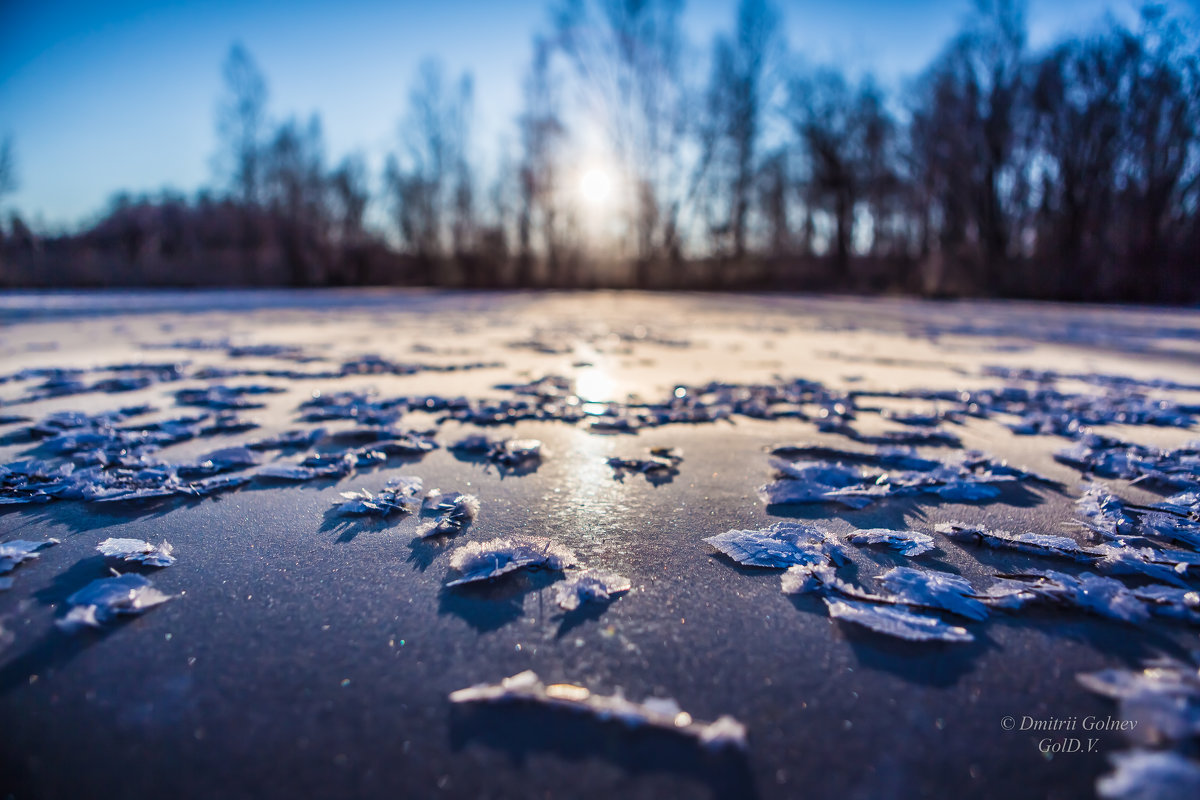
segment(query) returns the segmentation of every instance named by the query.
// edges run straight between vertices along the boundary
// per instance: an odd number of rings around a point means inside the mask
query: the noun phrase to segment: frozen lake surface
[[[0,551],[0,739],[0,791],[17,798],[134,797],[959,797],[1194,796],[1200,614],[1200,445],[1200,312],[1188,310],[751,295],[596,293],[542,294],[352,291],[10,293],[0,298],[0,548],[21,541],[43,545],[32,553]],[[122,572],[122,606],[110,614],[93,583]],[[127,595],[146,578],[154,594]],[[633,714],[636,727],[604,719]]]

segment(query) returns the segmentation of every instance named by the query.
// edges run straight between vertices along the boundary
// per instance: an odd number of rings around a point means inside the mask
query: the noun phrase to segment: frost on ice
[[[47,540],[38,542],[25,540],[15,540],[0,544],[0,574],[5,574],[12,571],[16,566],[25,561],[37,558],[39,550],[59,543],[58,539],[51,538]]]
[[[454,552],[450,560],[450,567],[459,573],[459,577],[446,583],[447,588],[493,578],[524,568],[542,567],[556,571],[561,571],[568,567],[577,565],[578,559],[572,551],[543,537],[529,536],[515,536],[506,538],[498,538],[482,543],[472,542],[461,547]]]
[[[128,562],[140,562],[146,566],[161,567],[171,566],[176,562],[176,558],[172,555],[173,548],[166,540],[157,546],[142,540],[130,538],[107,538],[99,543],[96,549],[107,558],[121,559]]]
[[[1076,608],[1123,622],[1138,623],[1149,618],[1149,608],[1135,593],[1118,580],[1085,573],[1074,576],[1050,570],[1002,576],[1001,581],[991,587],[981,597],[987,604],[1004,609],[1016,609],[1035,601]]]
[[[999,549],[1007,549],[1039,555],[1061,557],[1082,561],[1091,560],[1092,554],[1069,537],[1032,533],[1014,534],[1006,531],[989,529],[982,526],[974,526],[959,522],[949,522],[936,525],[935,530],[953,540],[967,542]]]
[[[1145,662],[1142,670],[1110,669],[1077,675],[1077,680],[1088,690],[1117,701],[1121,718],[1134,724],[1125,732],[1136,745],[1187,750],[1190,742],[1200,735],[1200,673],[1196,664],[1164,657]],[[1174,751],[1137,749],[1113,755],[1114,772],[1099,779],[1097,785],[1099,796],[1109,798],[1194,798],[1200,795],[1200,764]]]
[[[480,456],[502,467],[513,468],[535,466],[542,458],[544,454],[542,441],[534,439],[492,439],[483,435],[473,435],[465,438],[450,447],[451,450]]]
[[[334,501],[338,505],[337,512],[346,515],[361,515],[386,516],[395,511],[407,513],[420,503],[419,495],[422,487],[422,479],[414,476],[398,476],[389,479],[384,489],[375,494],[365,489],[340,493],[342,501]]]
[[[446,534],[458,534],[477,517],[481,503],[476,495],[457,492],[443,493],[436,488],[426,494],[422,507],[423,511],[436,514],[437,518],[424,523],[418,530],[418,537],[428,537]]]
[[[854,508],[861,508],[880,498],[924,494],[931,494],[948,501],[968,502],[992,499],[1000,495],[1000,484],[1026,480],[1045,481],[1041,476],[990,458],[976,451],[968,451],[955,460],[945,462],[921,458],[909,451],[881,447],[876,453],[858,453],[830,448],[776,448],[771,451],[776,454],[785,453],[823,455],[820,459],[793,461],[775,455],[770,462],[776,473],[776,480],[759,488],[759,496],[766,504],[811,503],[835,502]]]
[[[723,716],[709,723],[696,720],[680,708],[675,700],[668,698],[651,698],[641,703],[628,700],[619,692],[613,695],[597,695],[585,687],[572,684],[544,684],[534,672],[526,671],[503,680],[498,684],[481,684],[450,693],[449,700],[454,703],[529,703],[588,714],[600,720],[619,722],[630,728],[647,727],[671,732],[690,737],[706,748],[714,751],[726,748],[744,749],[746,745],[746,727],[730,716]]]
[[[831,560],[839,564],[845,561],[845,551],[835,535],[815,527],[796,522],[781,521],[764,530],[732,530],[704,539],[704,541],[739,563],[751,566],[774,568],[785,568],[792,565],[805,565],[826,563]]]
[[[882,585],[893,594],[894,598],[905,604],[945,610],[973,620],[983,620],[988,616],[987,608],[974,597],[976,591],[965,578],[945,572],[920,570],[904,567],[895,567],[879,577]]]
[[[847,541],[859,545],[884,545],[893,549],[908,557],[912,557],[928,551],[934,549],[934,541],[932,536],[914,531],[885,529],[860,529],[846,535]]]
[[[609,571],[596,569],[586,569],[556,585],[556,601],[561,608],[568,611],[574,611],[586,602],[604,602],[619,594],[629,591],[632,587],[629,579]]]
[[[1122,718],[1138,722],[1128,734],[1139,742],[1156,746],[1186,741],[1200,735],[1200,671],[1195,664],[1165,657],[1146,661],[1142,670],[1112,669],[1076,675],[1079,683],[1093,692],[1117,701]]]
[[[58,539],[51,538],[44,541],[38,542],[23,540],[15,540],[0,544],[0,576],[4,576],[15,569],[18,565],[25,561],[38,558],[38,550],[60,543]],[[7,577],[0,577],[0,591],[11,588],[13,578]]]
[[[678,467],[683,462],[682,452],[675,448],[661,448],[651,448],[645,458],[633,458],[611,457],[606,461],[614,472],[614,477],[620,481],[628,473],[641,473],[652,483],[668,483],[679,471]]]
[[[158,591],[149,580],[137,574],[129,573],[110,578],[97,579],[67,598],[67,602],[72,606],[69,612],[57,622],[59,627],[70,633],[84,627],[99,627],[119,615],[135,615],[169,600],[171,596]]]
[[[935,617],[920,615],[901,609],[844,599],[825,597],[825,601],[831,617],[847,621],[887,635],[912,641],[931,641],[964,642],[973,641],[974,637],[965,628],[950,625]]]

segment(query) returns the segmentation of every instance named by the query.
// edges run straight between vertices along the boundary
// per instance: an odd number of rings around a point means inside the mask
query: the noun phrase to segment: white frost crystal
[[[612,695],[597,695],[585,687],[572,684],[544,684],[534,672],[526,671],[503,680],[498,684],[481,684],[453,692],[448,696],[452,703],[503,703],[524,702],[589,714],[601,720],[613,720],[632,728],[645,726],[672,732],[693,738],[710,750],[729,748],[745,749],[746,744],[746,727],[730,716],[722,716],[710,724],[696,720],[669,698],[651,698],[641,704],[628,700],[619,693]]]
[[[899,552],[906,557],[912,557],[928,551],[934,549],[934,541],[932,536],[914,531],[885,529],[864,529],[854,531],[846,535],[846,539],[853,544],[874,545],[885,545]]]
[[[848,621],[880,633],[912,641],[931,641],[964,642],[973,641],[974,637],[964,628],[950,625],[935,617],[920,615],[901,609],[848,600],[825,597],[825,601],[831,617]]]
[[[944,572],[920,570],[904,567],[896,567],[879,577],[883,585],[900,601],[906,604],[946,610],[970,619],[983,620],[988,616],[987,607],[973,597],[974,589],[967,580],[959,576]]]
[[[483,543],[471,542],[457,549],[450,558],[450,567],[460,573],[460,577],[448,582],[446,586],[451,587],[477,581],[487,580],[525,567],[544,567],[551,570],[560,571],[579,562],[572,551],[543,537],[529,536],[514,536],[506,538],[498,538]]]
[[[989,529],[981,526],[973,526],[958,522],[939,523],[935,528],[937,532],[957,541],[964,541],[999,549],[1008,549],[1040,555],[1055,556],[1084,561],[1092,559],[1093,554],[1068,537],[1033,533],[1014,534],[1006,531]]]
[[[1200,795],[1200,765],[1174,752],[1164,752],[1138,749],[1131,751],[1114,753],[1111,758],[1115,771],[1100,778],[1096,785],[1098,795],[1109,800],[1193,800]]]
[[[173,548],[168,542],[164,541],[158,546],[142,540],[129,538],[107,538],[99,543],[96,549],[106,557],[122,559],[131,562],[140,562],[148,566],[165,567],[172,565],[177,561],[172,554]]]
[[[574,611],[582,604],[591,601],[603,602],[618,594],[631,590],[631,582],[627,578],[605,570],[587,569],[556,585],[556,601],[561,608],[568,611]]]
[[[0,575],[10,572],[18,565],[24,561],[37,558],[39,550],[59,543],[58,539],[51,538],[47,540],[39,542],[23,540],[15,540],[0,544]]]
[[[757,530],[731,530],[703,540],[738,562],[746,565],[775,568],[785,568],[792,565],[807,565],[825,563],[831,560],[839,564],[845,561],[844,550],[833,534],[811,526],[796,522],[784,521],[776,523],[769,528]]]
[[[137,574],[129,573],[110,578],[98,579],[68,597],[67,601],[72,607],[68,614],[56,622],[59,627],[69,632],[85,627],[99,627],[117,615],[135,615],[169,600],[171,596],[155,589],[151,581]]]

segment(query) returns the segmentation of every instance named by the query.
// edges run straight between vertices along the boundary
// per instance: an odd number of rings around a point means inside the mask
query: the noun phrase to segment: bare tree
[[[727,240],[733,257],[740,260],[748,253],[748,221],[758,167],[758,150],[769,89],[767,85],[768,69],[779,40],[779,13],[767,0],[739,0],[734,37],[718,36],[713,45],[712,71],[705,99],[705,118],[701,126],[698,174],[704,176],[703,182],[725,198],[723,206],[715,215],[711,207],[708,212],[710,230],[720,239]]]
[[[218,107],[217,128],[220,147],[216,160],[217,175],[229,186],[231,192],[247,207],[258,203],[262,179],[261,153],[266,125],[267,89],[265,79],[249,52],[239,43],[232,46],[223,67],[225,94]]]
[[[687,99],[681,68],[682,35],[680,27],[681,0],[565,0],[558,9],[556,29],[558,41],[572,64],[587,111],[597,118],[622,168],[623,209],[629,218],[639,285],[648,285],[650,265],[678,253],[679,218],[685,187],[682,143],[687,131],[686,107]]]
[[[565,228],[560,185],[562,148],[567,131],[562,121],[559,92],[551,71],[552,45],[538,36],[533,43],[534,52],[531,66],[525,81],[524,108],[518,120],[521,146],[521,159],[518,169],[519,183],[517,274],[514,279],[519,286],[530,286],[534,280],[533,270],[539,245],[551,281],[566,283],[561,273],[564,266]]]
[[[921,79],[912,122],[913,155],[916,168],[923,175],[930,204],[927,214],[931,225],[939,228],[942,253],[961,262],[973,251],[980,267],[972,275],[976,289],[995,292],[1004,286],[1006,265],[1024,197],[1027,164],[1021,162],[1021,121],[1026,85],[1023,56],[1025,44],[1023,4],[1017,0],[977,0],[977,12],[970,26],[953,41]]]
[[[451,253],[470,249],[474,225],[474,178],[469,156],[469,124],[472,113],[472,80],[465,73],[452,85],[448,85],[443,66],[437,60],[427,60],[420,66],[417,79],[409,94],[408,108],[400,126],[402,147],[399,154],[389,157],[385,173],[385,182],[390,193],[399,235],[406,248],[422,262],[427,283],[435,279],[434,266]]]

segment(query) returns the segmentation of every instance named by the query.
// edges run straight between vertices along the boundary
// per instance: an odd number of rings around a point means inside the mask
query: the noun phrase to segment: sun
[[[611,177],[606,170],[598,167],[594,167],[586,170],[581,176],[579,189],[584,201],[591,206],[602,206],[608,201],[612,187]]]

